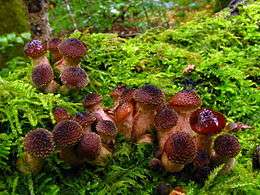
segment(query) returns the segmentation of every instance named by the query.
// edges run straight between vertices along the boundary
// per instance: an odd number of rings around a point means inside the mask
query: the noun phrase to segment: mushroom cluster
[[[60,78],[62,85],[60,88],[62,92],[74,89],[74,90],[78,90],[84,88],[88,84],[89,80],[87,75],[85,71],[80,66],[80,61],[86,52],[86,47],[82,42],[77,39],[72,38],[63,41],[57,38],[53,38],[47,43],[43,43],[38,40],[33,40],[26,44],[24,50],[25,55],[32,59],[33,68],[32,75],[32,81],[36,88],[44,92],[50,92],[52,93],[57,91],[59,87],[58,83],[55,80],[54,72],[55,70],[59,72]],[[54,69],[51,65],[46,55],[48,50],[51,55],[51,61],[54,65]]]
[[[85,96],[82,103],[84,111],[72,116],[64,108],[57,108],[53,111],[54,117],[57,123],[51,133],[46,130],[42,130],[38,133],[29,132],[25,138],[25,150],[33,159],[44,158],[50,154],[54,149],[54,145],[59,154],[60,158],[72,165],[81,165],[86,162],[99,165],[104,165],[107,159],[113,152],[117,132],[123,134],[125,138],[137,143],[151,143],[157,139],[159,149],[156,156],[150,163],[151,167],[163,168],[167,171],[172,173],[182,171],[186,165],[193,167],[193,173],[196,178],[207,177],[211,170],[217,166],[224,164],[222,172],[226,173],[233,169],[235,158],[240,153],[240,145],[237,138],[226,131],[226,120],[224,115],[220,113],[207,108],[201,108],[202,102],[197,93],[193,90],[185,90],[177,93],[167,100],[163,92],[155,86],[149,85],[145,85],[136,89],[120,86],[116,87],[110,95],[114,101],[114,106],[108,109],[102,106],[102,96],[96,93],[90,93]],[[61,59],[64,67],[71,63],[71,59],[67,57]],[[70,68],[77,68],[76,63]],[[154,129],[156,133],[151,133]],[[45,137],[41,134],[45,132]]]
[[[223,172],[231,170],[234,164],[234,157],[240,152],[240,144],[235,136],[227,134],[223,134],[226,124],[226,120],[223,114],[207,108],[201,108],[202,102],[197,93],[193,90],[186,90],[178,92],[167,101],[162,90],[150,85],[146,85],[137,89],[131,89],[121,86],[117,87],[111,94],[114,101],[114,107],[110,111],[118,129],[126,138],[139,143],[152,143],[151,131],[155,128],[157,135],[157,139],[159,143],[159,151],[156,159],[152,159],[151,165],[162,165],[165,170],[171,172],[180,172],[186,165],[190,164],[199,172],[203,170],[208,170],[224,163]]]

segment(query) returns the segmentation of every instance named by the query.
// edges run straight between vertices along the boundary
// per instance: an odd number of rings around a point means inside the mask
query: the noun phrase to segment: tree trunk
[[[32,38],[40,40],[44,42],[49,40],[51,31],[48,18],[48,0],[24,0],[24,2],[27,8],[29,20],[31,27]]]

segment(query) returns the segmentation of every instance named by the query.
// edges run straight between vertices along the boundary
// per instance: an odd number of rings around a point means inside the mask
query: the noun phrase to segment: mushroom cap
[[[84,44],[79,40],[74,38],[69,38],[71,39],[68,39],[59,44],[58,48],[61,54],[66,57],[74,59],[78,59],[83,57],[84,56],[86,52],[86,48]]]
[[[33,68],[32,75],[32,81],[34,85],[38,88],[41,88],[47,86],[53,79],[54,81],[54,73],[52,67],[48,64],[39,64]]]
[[[140,88],[135,90],[133,95],[133,99],[137,102],[144,103],[142,104],[158,105],[162,104],[164,101],[164,95],[162,91],[154,86],[150,85],[146,85]]]
[[[224,134],[220,135],[215,139],[213,148],[216,153],[220,156],[221,156],[229,158],[233,158],[233,157],[237,156],[240,151],[240,144],[238,140],[235,136],[227,134]]]
[[[67,120],[71,117],[70,116],[66,109],[59,107],[58,107],[54,109],[53,112],[53,113],[55,120],[57,123],[63,120]]]
[[[96,130],[99,135],[102,134],[106,136],[113,137],[115,137],[117,133],[117,129],[115,125],[112,121],[108,120],[101,120],[97,123],[96,128]]]
[[[178,116],[176,112],[171,108],[169,106],[165,106],[161,108],[157,113],[154,120],[155,128],[160,131],[161,130],[168,130],[175,126],[176,125],[178,120]]]
[[[178,131],[180,132],[176,132],[170,135],[166,142],[164,146],[164,151],[166,154],[169,160],[177,164],[186,164],[192,162],[196,155],[196,151],[197,151],[195,142],[194,142],[192,137],[189,133]]]
[[[96,157],[100,154],[101,150],[101,145],[102,147],[101,140],[101,139],[99,135],[93,132],[89,132],[85,134],[84,135],[80,141],[79,145],[77,147],[77,152],[80,157],[85,158],[89,160],[95,160]]]
[[[46,129],[41,128],[37,128],[27,133],[24,139],[24,145],[25,151],[35,157],[40,158],[44,158],[51,154],[54,150],[54,142],[52,133]]]
[[[127,91],[127,87],[123,85],[119,85],[111,92],[110,96],[115,99],[119,98],[123,93],[126,89]]]
[[[83,101],[83,106],[86,108],[90,107],[97,104],[101,103],[102,99],[102,96],[96,93],[90,93],[86,95]]]
[[[114,120],[117,122],[124,122],[125,119],[132,113],[134,108],[132,104],[128,102],[126,102],[118,106],[114,112]]]
[[[79,142],[83,135],[83,130],[79,123],[75,122],[77,121],[69,120],[64,120],[60,122],[54,127],[53,133],[54,139],[54,140],[57,146],[61,148],[64,148],[75,145],[76,144]]]
[[[190,123],[192,130],[199,134],[210,135],[219,133],[225,126],[226,124],[226,120],[223,114],[222,114],[218,112],[207,109],[203,108],[205,109],[199,109],[193,112],[190,117]]]
[[[79,89],[83,88],[87,85],[89,81],[88,77],[86,73],[82,68],[78,67],[69,67],[64,70],[61,75],[61,80],[64,85],[71,89]]]
[[[63,41],[62,40],[58,38],[54,38],[48,41],[48,50],[52,52],[55,51],[53,52],[59,51],[58,48],[59,44]]]
[[[74,116],[72,120],[73,120],[77,122],[84,128],[91,125],[92,124],[96,121],[96,118],[94,114],[92,113],[82,112],[84,113],[78,113]]]
[[[200,107],[202,103],[200,98],[194,90],[185,90],[177,93],[170,99],[169,104],[172,107],[178,112],[185,112],[194,110]]]
[[[42,56],[46,53],[47,49],[46,44],[44,44],[39,40],[33,40],[29,42],[25,45],[24,50],[25,55],[32,58],[37,58]]]

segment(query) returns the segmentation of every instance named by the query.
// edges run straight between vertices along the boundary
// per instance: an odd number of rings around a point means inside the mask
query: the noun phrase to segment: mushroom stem
[[[231,172],[235,166],[236,162],[236,159],[235,158],[232,158],[228,159],[228,160],[224,165],[220,171],[220,174],[223,175],[227,174]]]
[[[56,81],[52,80],[43,90],[44,92],[49,93],[54,93],[58,90],[59,86],[59,85]]]
[[[190,118],[191,112],[179,112],[178,115],[178,119],[176,127],[173,129],[176,129],[176,131],[184,131],[188,133],[192,136],[196,136],[196,134],[191,128],[189,120]]]
[[[166,171],[174,173],[174,172],[178,172],[182,170],[184,167],[184,165],[182,164],[177,164],[170,161],[167,157],[166,153],[164,152],[161,159],[162,164]]]
[[[17,169],[24,174],[35,173],[37,173],[42,169],[43,163],[42,164],[42,159],[35,157],[34,157],[28,153],[25,153],[25,154],[22,158],[18,159],[17,164]]]
[[[93,163],[100,166],[104,166],[106,164],[107,160],[112,154],[107,148],[104,144],[102,144],[100,152],[96,159],[92,162],[95,162]]]
[[[211,154],[212,142],[212,137],[213,136],[209,135],[198,134],[196,137],[196,142],[198,151],[199,150],[204,151],[209,155]]]
[[[66,163],[67,163],[72,166],[78,166],[83,164],[84,162],[83,158],[80,158],[77,154],[75,148],[76,147],[67,147],[65,148],[64,148],[60,150],[60,154],[59,154],[61,159]]]
[[[50,63],[48,59],[44,54],[43,56],[41,56],[37,58],[32,58],[32,63],[33,67],[38,65],[39,64],[49,64],[50,66]]]
[[[137,103],[138,110],[134,117],[132,135],[132,139],[137,140],[148,131],[153,127],[153,124],[156,112],[155,111],[155,107],[150,105],[140,104],[142,103]]]
[[[96,104],[98,105],[95,105],[91,107],[88,108],[89,111],[94,113],[96,118],[97,118],[98,121],[103,120],[108,120],[113,122],[112,118],[106,113],[105,112],[101,105],[100,104]]]

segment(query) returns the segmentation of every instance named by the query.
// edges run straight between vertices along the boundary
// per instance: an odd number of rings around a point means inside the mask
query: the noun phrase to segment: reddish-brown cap
[[[176,112],[171,108],[169,106],[165,106],[161,108],[157,113],[154,120],[155,126],[156,129],[160,131],[161,130],[168,130],[175,126],[176,125],[178,120],[178,116]]]
[[[127,87],[123,85],[119,85],[111,92],[110,96],[115,99],[119,98],[123,93],[126,89],[127,91]]]
[[[47,86],[54,78],[54,73],[51,66],[48,64],[39,64],[33,68],[32,75],[32,81],[34,85],[38,88],[41,88]]]
[[[192,137],[189,133],[183,132],[179,131],[181,132],[176,132],[169,136],[164,146],[164,150],[169,160],[170,160],[174,163],[179,164],[186,164],[192,162],[196,155],[196,145]]]
[[[58,38],[54,38],[48,41],[48,50],[52,52],[55,51],[53,52],[59,51],[58,48],[59,44],[63,41],[62,40]]]
[[[42,56],[46,53],[47,49],[46,44],[43,44],[41,41],[37,40],[33,40],[29,42],[25,45],[24,50],[25,55],[32,58],[37,58]]]
[[[200,107],[202,103],[200,98],[195,91],[191,90],[187,90],[176,93],[171,99],[170,98],[169,105],[172,107],[178,112],[183,112],[192,111]]]
[[[73,38],[69,39],[68,39],[59,44],[59,46],[58,47],[61,54],[66,57],[74,59],[78,59],[84,56],[86,52],[86,48],[83,43],[80,40]]]
[[[137,102],[144,103],[142,104],[158,105],[162,104],[164,101],[164,95],[162,91],[154,86],[150,85],[146,85],[140,88],[135,90],[133,96],[134,100]]]
[[[70,114],[68,113],[66,109],[58,107],[54,109],[53,112],[53,113],[55,120],[57,123],[64,120],[68,120],[70,118]]]
[[[79,142],[79,141],[83,135],[83,130],[81,126],[75,121],[71,120],[64,120],[60,122],[54,127],[53,133],[54,139],[54,140],[57,146],[61,148],[72,146]]]
[[[54,150],[54,143],[53,136],[51,132],[45,129],[41,128],[36,128],[38,129],[33,130],[26,134],[25,138],[24,139],[24,145],[25,151],[32,155],[33,156],[39,158],[44,158],[51,154]]]
[[[134,109],[132,104],[128,102],[126,102],[122,104],[117,107],[114,113],[114,118],[116,122],[121,122],[125,120],[133,111],[133,109]]]
[[[111,137],[115,137],[117,133],[117,129],[115,125],[112,121],[106,120],[102,120],[98,122],[96,126],[96,130],[99,135],[103,135]]]
[[[232,158],[236,156],[237,156],[240,151],[240,145],[238,140],[235,136],[227,134],[224,134],[219,136],[215,139],[213,148],[216,153],[220,156],[226,157],[228,158]]]
[[[66,68],[62,73],[61,78],[62,83],[66,86],[71,89],[79,89],[83,88],[87,85],[89,81],[88,77],[86,73],[82,68],[78,67],[68,67],[70,68]]]
[[[83,106],[86,108],[88,108],[97,104],[100,104],[102,100],[102,96],[96,93],[90,93],[86,95],[83,101]]]
[[[85,134],[80,141],[79,145],[77,147],[77,151],[78,155],[82,158],[85,158],[89,160],[93,160],[100,154],[101,148],[101,139],[99,135],[93,132],[89,132]]]
[[[191,114],[190,119],[190,123],[192,130],[199,134],[210,135],[219,133],[225,126],[226,124],[226,120],[223,114],[213,111],[209,109],[198,109]]]
[[[92,124],[96,121],[96,117],[95,116],[93,113],[84,112],[82,113],[77,113],[73,118],[73,120],[79,123],[82,127],[83,128],[84,128],[91,125]]]

